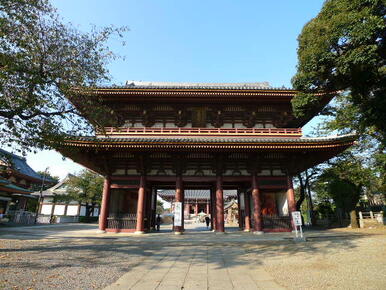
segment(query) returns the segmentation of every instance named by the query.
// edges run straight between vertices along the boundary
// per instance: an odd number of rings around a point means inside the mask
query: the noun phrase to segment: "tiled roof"
[[[192,200],[199,199],[210,199],[210,191],[208,190],[184,190],[184,198],[185,200],[194,199]],[[173,197],[175,196],[175,190],[159,190],[157,191],[158,195],[162,198]],[[236,197],[237,195],[237,191],[235,190],[223,190],[223,193],[224,197]]]
[[[42,196],[53,196],[57,194],[63,195],[67,195],[68,193],[68,191],[66,189],[66,185],[68,181],[69,178],[73,176],[72,174],[68,174],[62,181],[42,192]],[[34,195],[40,195],[40,192],[38,191],[31,193]]]
[[[11,165],[12,169],[24,175],[31,177],[35,179],[42,180],[43,178],[44,177],[34,171],[27,163],[25,158],[14,154],[2,149],[0,149],[0,157],[3,156],[8,157],[11,163]]]
[[[355,140],[356,135],[350,134],[345,135],[328,137],[309,138],[307,137],[294,138],[294,137],[289,138],[281,137],[258,137],[242,136],[238,137],[232,136],[233,137],[220,136],[177,136],[145,136],[107,137],[95,137],[91,136],[79,137],[69,137],[67,141],[78,141],[93,142],[101,144],[116,143],[167,143],[171,144],[176,143],[257,143],[255,144],[264,143],[264,144],[271,143],[312,143],[316,144],[328,142],[334,142],[338,141],[342,142]]]
[[[126,81],[126,86],[123,88],[132,88],[155,89],[256,89],[272,89],[268,82],[259,82],[227,83],[203,83],[181,82],[162,82],[140,81],[136,81],[132,80],[130,81]]]

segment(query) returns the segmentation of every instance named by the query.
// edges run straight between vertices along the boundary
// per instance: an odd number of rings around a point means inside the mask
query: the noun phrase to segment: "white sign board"
[[[182,226],[182,202],[175,202],[174,205],[174,226]]]
[[[292,212],[292,218],[295,226],[301,226],[302,224],[301,214],[300,211],[296,211]]]

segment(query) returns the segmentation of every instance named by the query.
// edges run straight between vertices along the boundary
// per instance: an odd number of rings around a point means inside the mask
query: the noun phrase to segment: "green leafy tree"
[[[96,116],[103,123],[103,116],[109,117],[108,113],[104,107],[100,105],[98,98],[87,98],[77,94],[75,88],[88,88],[99,84],[108,80],[107,63],[116,57],[105,43],[113,35],[121,36],[125,28],[118,28],[108,27],[100,29],[94,29],[89,33],[81,32],[70,25],[62,23],[55,10],[50,4],[48,0],[0,0],[0,138],[3,144],[13,145],[17,144],[21,150],[26,150],[30,147],[44,148],[51,146],[55,141],[59,141],[67,134],[87,134],[93,130],[89,123],[81,115],[86,112],[89,116]],[[80,113],[72,103],[79,103],[84,106]],[[66,97],[72,98],[70,103]]]
[[[163,214],[165,210],[162,202],[163,201],[157,200],[156,213],[157,214]]]
[[[343,157],[337,158],[332,166],[324,169],[323,173],[319,177],[318,182],[319,184],[317,188],[318,190],[317,194],[328,200],[328,198],[333,199],[338,215],[341,221],[343,212],[350,214],[351,224],[352,228],[357,228],[358,224],[356,214],[356,207],[360,199],[361,195],[372,188],[372,176],[373,172],[368,168],[364,167],[360,159],[356,157],[347,154]]]
[[[302,116],[315,113],[323,100],[316,93],[322,91],[335,94],[339,97],[333,112],[326,109],[325,113],[329,114],[333,113],[337,119],[335,123],[336,127],[343,130],[370,133],[384,144],[386,135],[386,62],[386,22],[385,18],[386,10],[386,2],[382,0],[326,0],[319,14],[305,25],[298,39],[298,63],[297,72],[292,81],[294,87],[301,92],[293,100],[294,113],[298,116]]]
[[[91,171],[87,170],[83,170],[78,174],[70,177],[67,184],[67,195],[55,195],[55,201],[69,201],[74,200],[86,205],[86,216],[89,217],[91,213],[96,206],[101,204],[102,193],[103,189],[103,178],[99,175]]]

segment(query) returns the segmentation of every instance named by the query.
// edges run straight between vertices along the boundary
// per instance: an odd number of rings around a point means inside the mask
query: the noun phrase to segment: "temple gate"
[[[224,190],[237,189],[240,228],[258,233],[266,231],[292,231],[290,213],[296,209],[292,177],[310,167],[329,159],[353,144],[354,136],[350,135],[321,138],[303,138],[301,127],[312,118],[313,113],[301,118],[294,118],[291,107],[291,99],[298,92],[288,89],[273,89],[266,83],[218,84],[192,84],[132,82],[123,87],[94,88],[89,97],[99,96],[112,112],[110,127],[96,128],[96,136],[70,137],[56,148],[67,157],[105,176],[102,205],[99,226],[100,230],[114,232],[132,232],[141,233],[149,231],[155,226],[155,217],[157,189],[173,190],[175,194],[174,200],[182,209],[178,218],[182,224],[174,227],[176,233],[184,232],[184,189],[210,189],[209,209],[214,230],[218,232],[224,232]],[[322,94],[321,108],[331,99],[332,95]],[[82,110],[82,104],[75,104]],[[118,127],[112,125],[118,120]]]

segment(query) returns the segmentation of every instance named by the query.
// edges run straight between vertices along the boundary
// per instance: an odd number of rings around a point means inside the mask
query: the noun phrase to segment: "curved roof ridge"
[[[213,83],[191,82],[164,82],[140,81],[130,80],[126,82],[126,87],[140,87],[159,88],[163,87],[164,88],[221,88],[225,89],[238,88],[256,88],[265,89],[272,88],[268,82],[247,82],[225,83]]]

